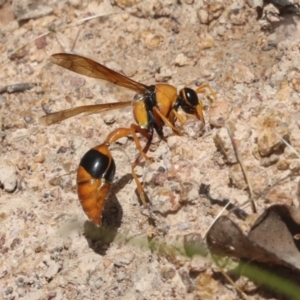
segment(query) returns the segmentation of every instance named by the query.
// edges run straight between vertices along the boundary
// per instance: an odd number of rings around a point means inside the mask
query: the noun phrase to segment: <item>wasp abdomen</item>
[[[113,159],[106,145],[102,145],[89,150],[83,157],[79,165],[84,168],[88,172],[92,178],[97,179],[104,178],[107,182],[112,182],[114,177],[115,171],[115,164]]]
[[[85,213],[91,221],[98,225],[101,225],[102,213],[104,205],[109,194],[111,184],[114,177],[116,166],[108,148],[105,144],[101,145],[89,150],[83,157],[80,163],[77,173],[77,191],[80,202]]]

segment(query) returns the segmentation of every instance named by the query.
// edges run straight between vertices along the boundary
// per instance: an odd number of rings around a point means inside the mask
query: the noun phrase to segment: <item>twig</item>
[[[233,134],[229,126],[228,125],[224,125],[227,130],[233,146],[233,148],[235,152],[236,157],[240,165],[246,182],[249,188],[250,196],[251,200],[251,204],[253,212],[256,213],[257,211],[255,201],[252,199],[254,199],[254,195],[251,183],[249,179],[245,168],[235,142],[233,136]]]
[[[20,83],[18,84],[8,85],[0,89],[0,94],[9,93],[14,93],[23,92],[27,90],[29,90],[38,85],[36,84],[38,83]]]
[[[290,150],[299,158],[300,158],[300,156],[298,152],[283,138],[275,131],[273,129],[273,131],[277,136]]]
[[[247,300],[249,299],[247,295],[242,291],[230,277],[221,267],[217,265],[219,269],[222,274],[226,279],[240,294],[243,298],[243,299]]]

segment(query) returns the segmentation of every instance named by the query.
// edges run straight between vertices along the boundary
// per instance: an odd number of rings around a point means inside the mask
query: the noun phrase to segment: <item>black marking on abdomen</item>
[[[92,178],[98,179],[103,178],[108,182],[112,182],[114,177],[116,168],[115,163],[112,157],[110,157],[94,149],[91,149],[85,154],[81,160],[80,165],[81,166],[90,174]]]

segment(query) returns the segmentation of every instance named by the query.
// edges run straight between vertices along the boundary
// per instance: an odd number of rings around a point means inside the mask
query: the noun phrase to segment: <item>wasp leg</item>
[[[136,132],[138,132],[148,140],[150,136],[149,132],[141,128],[137,125],[132,123],[130,128],[119,128],[110,133],[107,137],[104,143],[111,144],[115,142],[119,139],[126,136],[132,135],[133,138],[137,148],[140,153],[145,159],[146,160],[151,160],[152,158],[147,156],[143,151],[142,147],[138,138],[136,134]]]
[[[137,158],[135,160],[132,165],[132,175],[135,180],[137,187],[137,191],[144,206],[145,205],[148,204],[147,203],[145,194],[144,189],[136,174],[134,170],[135,168],[140,162],[142,156],[140,153]],[[149,133],[149,137],[145,146],[142,151],[145,155],[147,153],[150,147],[152,141],[153,135],[153,128]]]
[[[136,124],[132,124],[131,126],[132,134],[133,137],[138,149],[140,153],[145,159],[146,160],[153,160],[153,158],[146,155],[152,141],[153,134],[153,130],[151,127],[151,131],[146,131],[148,130],[143,129],[137,125]],[[144,148],[142,149],[138,138],[135,132],[138,132],[147,139],[147,142]],[[147,151],[144,150],[147,149]],[[150,143],[149,145],[147,144]],[[139,147],[141,148],[138,148]]]
[[[176,116],[176,119],[182,124],[180,125],[184,125],[185,123],[185,119],[174,109],[173,108],[169,116],[169,120],[170,120],[172,124],[174,124],[175,118]]]
[[[153,111],[162,119],[164,123],[172,129],[174,133],[180,136],[182,136],[182,134],[181,130],[174,125],[173,125],[171,121],[164,116],[160,111],[158,107],[153,107]]]
[[[210,96],[208,92],[207,93],[207,89],[209,90],[211,95],[212,95],[215,100],[217,97],[216,93],[208,83],[204,83],[202,84],[195,90],[197,94],[201,93],[205,95],[210,101],[212,101]]]
[[[135,160],[132,165],[132,175],[136,183],[138,193],[143,204],[146,205],[147,203],[145,193],[141,183],[140,182],[134,170],[137,165],[139,164],[142,157],[148,160],[153,159],[146,155],[150,147],[152,141],[153,135],[153,128],[149,131],[143,129],[137,125],[136,124],[132,124],[130,128],[120,128],[115,130],[109,134],[105,141],[105,143],[109,145],[115,142],[119,139],[126,136],[131,135],[133,136],[136,146],[139,151],[139,155],[138,156]],[[147,142],[143,149],[136,134],[136,132],[138,132],[147,139]]]

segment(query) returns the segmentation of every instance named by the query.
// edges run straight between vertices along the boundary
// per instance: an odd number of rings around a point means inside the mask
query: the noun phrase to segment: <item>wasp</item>
[[[175,134],[182,135],[181,130],[174,124],[177,119],[183,126],[185,122],[182,116],[177,112],[180,107],[185,113],[194,115],[204,123],[203,105],[197,94],[202,93],[210,99],[208,91],[216,99],[216,94],[209,84],[205,83],[199,86],[196,90],[186,87],[179,91],[172,85],[161,83],[148,86],[135,81],[88,58],[74,54],[60,53],[51,56],[51,62],[79,74],[85,75],[89,77],[101,79],[136,92],[134,99],[129,101],[92,105],[87,105],[68,109],[48,114],[38,119],[42,125],[50,125],[83,113],[92,114],[125,107],[132,106],[135,122],[127,128],[119,128],[111,132],[106,138],[103,143],[89,150],[81,159],[77,172],[77,192],[83,210],[89,219],[96,225],[102,225],[102,212],[114,178],[116,167],[114,160],[109,149],[111,145],[121,138],[128,136],[132,137],[138,151],[138,155],[131,165],[132,175],[136,183],[138,194],[143,204],[148,202],[143,187],[136,174],[134,169],[140,163],[141,159],[150,160],[147,154],[151,144],[154,132],[164,141],[163,129],[164,125],[170,127]],[[140,136],[147,140],[143,148],[140,142]]]

